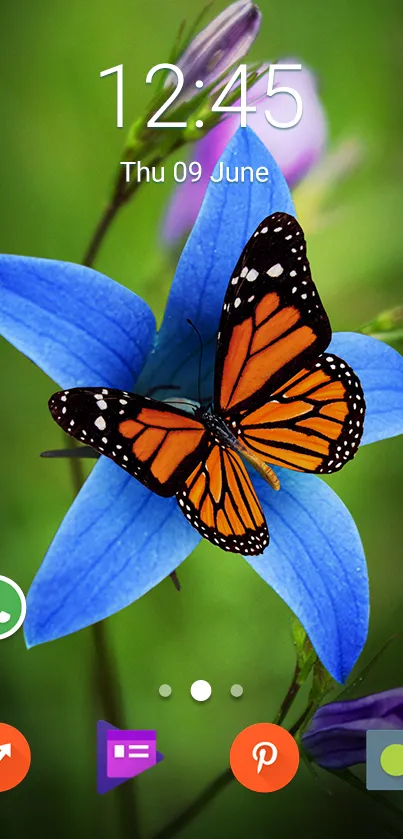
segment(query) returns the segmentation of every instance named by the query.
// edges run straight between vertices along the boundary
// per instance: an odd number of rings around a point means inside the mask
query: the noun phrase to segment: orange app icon
[[[270,723],[259,723],[247,727],[237,735],[231,747],[230,754],[230,764],[233,774],[240,783],[250,790],[263,793],[274,792],[284,787],[292,780],[298,769],[300,757],[298,747],[294,738],[283,727]]]
[[[15,787],[22,782],[29,770],[31,761],[31,754],[29,745],[27,741],[20,731],[12,726],[0,722],[0,792],[7,791]]]

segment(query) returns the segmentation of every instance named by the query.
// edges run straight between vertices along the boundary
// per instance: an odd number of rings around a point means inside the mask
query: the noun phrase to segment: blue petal
[[[329,350],[346,360],[352,367],[360,379],[364,392],[366,403],[366,412],[363,439],[361,445],[374,442],[403,433],[403,357],[388,345],[374,338],[356,333],[336,333],[333,337]]]
[[[197,372],[200,349],[197,336],[187,322],[190,318],[201,334],[204,346],[203,373],[203,396],[208,399],[212,393],[212,376],[218,328],[225,292],[233,269],[247,241],[264,217],[278,210],[296,215],[287,184],[279,168],[266,148],[250,128],[238,130],[224,152],[214,171],[216,176],[220,162],[232,169],[236,166],[266,167],[271,175],[268,183],[230,183],[225,180],[219,183],[210,182],[200,213],[180,259],[169,297],[163,324],[158,336],[155,351],[146,366],[142,377],[156,386],[167,382],[180,387],[183,396],[197,398]]]
[[[180,511],[175,498],[166,499],[156,496],[106,458],[102,458],[96,466],[67,514],[32,585],[28,596],[25,629],[27,644],[31,646],[64,636],[103,619],[132,603],[170,574],[185,559],[201,539]]]
[[[272,542],[261,557],[247,559],[260,576],[282,597],[302,623],[321,661],[336,680],[344,683],[361,652],[367,637],[369,613],[369,599],[367,569],[363,549],[357,529],[349,512],[339,497],[320,478],[278,469],[282,489],[275,494],[265,481],[258,477],[253,480],[267,519]]]
[[[155,323],[153,315],[146,303],[127,289],[95,271],[75,264],[16,256],[0,256],[0,333],[41,368],[62,387],[105,385],[130,389],[142,368],[155,336]]]

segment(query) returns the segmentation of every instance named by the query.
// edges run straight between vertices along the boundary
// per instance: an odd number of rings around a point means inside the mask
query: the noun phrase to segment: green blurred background
[[[146,73],[154,64],[167,59],[181,19],[194,17],[204,4],[185,0],[71,0],[1,1],[0,12],[0,166],[0,251],[79,261],[107,196],[116,162],[121,159],[122,133],[114,128],[113,82],[98,79],[101,70],[124,62],[126,114],[140,115],[147,102]],[[117,663],[128,727],[156,727],[165,763],[135,782],[143,839],[151,837],[227,765],[229,746],[236,734],[249,723],[272,719],[286,691],[294,664],[288,609],[238,556],[228,556],[204,542],[179,570],[183,590],[179,595],[169,580],[105,624]],[[401,303],[403,243],[401,230],[402,158],[402,6],[400,0],[340,0],[332,5],[321,0],[294,0],[281,4],[261,0],[264,21],[251,57],[268,60],[293,54],[316,70],[330,126],[331,146],[352,137],[363,143],[364,163],[330,196],[328,224],[314,224],[302,190],[297,208],[309,227],[309,253],[314,276],[335,329],[355,329],[387,307]],[[32,768],[22,786],[0,796],[0,828],[4,836],[81,837],[87,836],[127,838],[118,828],[116,791],[101,799],[95,793],[95,722],[100,712],[92,694],[93,648],[90,629],[28,652],[21,633],[0,643],[0,719],[21,729],[32,747]],[[9,575],[27,590],[52,537],[73,497],[67,463],[39,460],[39,451],[60,445],[60,433],[46,410],[53,384],[27,360],[3,341],[1,347],[2,394],[0,420],[2,501],[0,506],[1,574]],[[392,440],[362,450],[354,463],[330,480],[358,523],[366,550],[372,587],[371,630],[360,668],[393,632],[398,635],[361,689],[368,692],[403,684],[401,529],[403,451],[400,440]],[[181,834],[185,837],[288,837],[296,832],[311,837],[350,835],[375,829],[378,836],[389,835],[377,804],[324,773],[316,781],[303,766],[290,786],[272,796],[257,796],[234,782]],[[169,285],[158,240],[158,230],[171,184],[144,187],[134,202],[122,212],[103,248],[96,267],[140,293],[161,317]],[[191,701],[188,688],[199,677],[211,682],[214,694],[206,704]],[[174,687],[170,700],[160,698],[157,688],[165,681]],[[228,688],[235,682],[244,686],[243,699],[231,699]]]

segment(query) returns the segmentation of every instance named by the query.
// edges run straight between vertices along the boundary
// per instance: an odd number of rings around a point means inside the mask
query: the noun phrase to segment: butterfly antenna
[[[199,340],[200,346],[199,364],[198,375],[198,400],[201,406],[202,403],[201,392],[201,378],[203,355],[203,343],[202,338],[199,331],[192,321],[187,317],[187,321],[197,334]]]

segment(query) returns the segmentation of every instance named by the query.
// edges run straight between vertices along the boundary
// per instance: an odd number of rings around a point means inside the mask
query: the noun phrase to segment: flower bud
[[[403,729],[403,688],[394,689],[352,700],[329,703],[320,707],[314,716],[307,731],[302,735],[302,743],[309,756],[319,765],[328,769],[343,769],[366,761],[366,734],[368,730]]]
[[[230,5],[209,24],[192,40],[176,63],[184,75],[184,87],[180,97],[180,101],[187,101],[198,92],[194,82],[202,80],[205,88],[217,80],[234,64],[244,57],[257,36],[261,21],[261,14],[257,6],[249,0],[240,0]],[[170,74],[167,79],[167,84],[174,83],[174,77]]]

